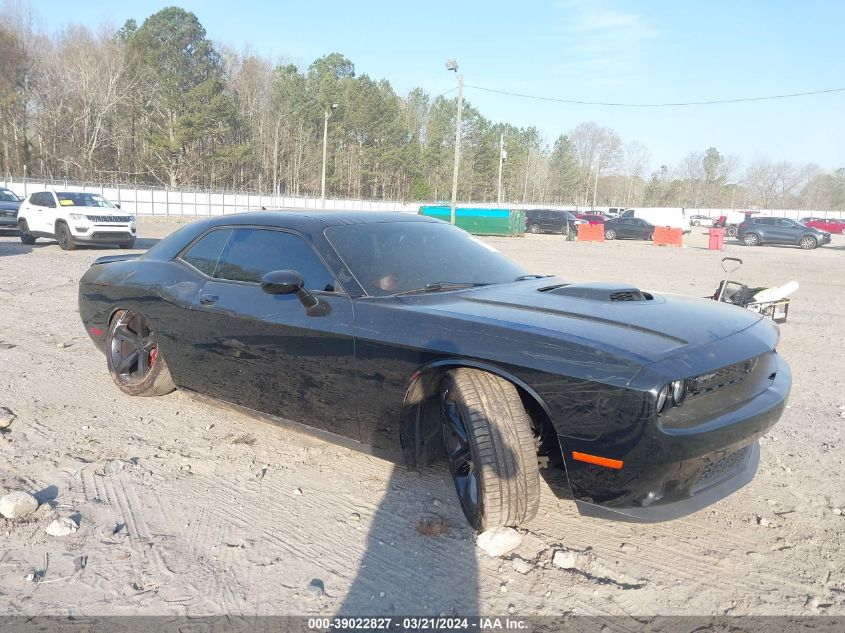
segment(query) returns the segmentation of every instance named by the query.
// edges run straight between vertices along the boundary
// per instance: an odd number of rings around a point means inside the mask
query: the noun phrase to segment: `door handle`
[[[213,305],[218,301],[219,297],[216,295],[203,295],[200,300],[202,305]]]

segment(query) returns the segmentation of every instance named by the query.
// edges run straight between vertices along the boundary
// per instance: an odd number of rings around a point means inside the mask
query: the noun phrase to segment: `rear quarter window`
[[[191,246],[188,249],[180,258],[181,259],[199,271],[210,277],[213,277],[221,254],[232,233],[232,229],[218,229],[207,233]]]

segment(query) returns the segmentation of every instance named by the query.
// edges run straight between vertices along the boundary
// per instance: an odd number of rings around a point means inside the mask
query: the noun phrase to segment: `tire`
[[[606,230],[605,231],[605,239],[608,240],[615,240],[617,235],[615,230],[613,229],[608,229]]]
[[[121,249],[131,249],[135,247],[135,242],[137,241],[133,238],[130,242],[118,244]]]
[[[175,387],[163,356],[159,352],[155,334],[150,328],[148,321],[142,316],[129,310],[122,310],[115,314],[109,327],[106,354],[109,371],[115,383],[124,393],[134,396],[159,396],[172,392]]]
[[[20,239],[23,244],[28,245],[34,245],[37,238],[29,232],[28,225],[26,220],[21,220],[18,224],[19,229],[20,233]]]
[[[760,236],[755,233],[748,233],[743,236],[742,241],[747,246],[760,246],[761,242]]]
[[[807,235],[800,238],[799,243],[800,248],[807,250],[811,250],[815,249],[818,245],[818,240],[813,236]]]
[[[535,224],[531,224],[528,228],[529,232],[533,234],[537,234],[541,233],[539,225]]]
[[[726,235],[729,237],[734,237],[736,236],[738,232],[738,228],[736,227],[730,226],[732,227],[727,227],[726,231]]]
[[[492,374],[471,368],[460,368],[447,373],[441,383],[441,399],[443,437],[452,476],[463,512],[471,526],[480,531],[495,527],[521,525],[531,520],[538,512],[540,492],[540,478],[535,439],[530,420],[514,384]]]
[[[56,224],[56,238],[61,249],[67,251],[71,251],[76,249],[76,244],[71,234],[69,229],[65,223],[61,222]]]

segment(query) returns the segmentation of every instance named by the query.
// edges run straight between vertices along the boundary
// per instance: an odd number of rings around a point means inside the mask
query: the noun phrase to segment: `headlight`
[[[83,221],[88,221],[88,217],[86,215],[82,214],[74,213],[69,214],[69,216],[72,220]]]
[[[676,380],[670,384],[672,403],[676,406],[681,405],[685,399],[687,387],[685,380]]]
[[[658,395],[656,408],[658,415],[662,413],[668,403],[670,392],[670,385],[665,385],[661,390]]]

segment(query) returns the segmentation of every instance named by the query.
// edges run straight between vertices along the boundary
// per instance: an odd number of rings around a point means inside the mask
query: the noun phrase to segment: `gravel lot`
[[[113,386],[104,359],[84,333],[76,310],[77,282],[92,260],[107,250],[60,251],[56,244],[39,240],[35,247],[23,246],[15,235],[0,233],[0,420],[12,420],[0,439],[0,494],[19,489],[36,493],[42,503],[33,516],[0,521],[0,612],[6,614],[403,614],[476,613],[632,615],[663,614],[845,614],[845,488],[842,484],[845,406],[845,236],[833,235],[833,244],[808,253],[791,247],[746,248],[732,242],[724,253],[746,259],[738,278],[759,287],[799,281],[779,350],[793,367],[794,383],[789,408],[780,423],[762,441],[762,465],[753,483],[717,505],[679,521],[652,525],[614,523],[579,517],[573,504],[544,490],[541,515],[529,525],[515,558],[492,559],[473,544],[444,466],[409,473],[389,463],[175,393],[157,399],[132,399]],[[558,236],[528,236],[523,239],[491,238],[487,241],[534,272],[558,274],[573,281],[620,280],[648,289],[702,296],[712,294],[720,278],[719,253],[707,251],[704,231],[695,231],[682,250],[639,242],[571,243]],[[147,247],[178,225],[141,220],[139,246]],[[80,530],[67,536],[49,536],[44,529],[57,516],[75,516]],[[437,537],[417,532],[418,519],[444,516],[452,527]],[[578,570],[564,570],[550,562],[556,549],[580,550]],[[325,592],[308,587],[314,578],[323,582]]]

